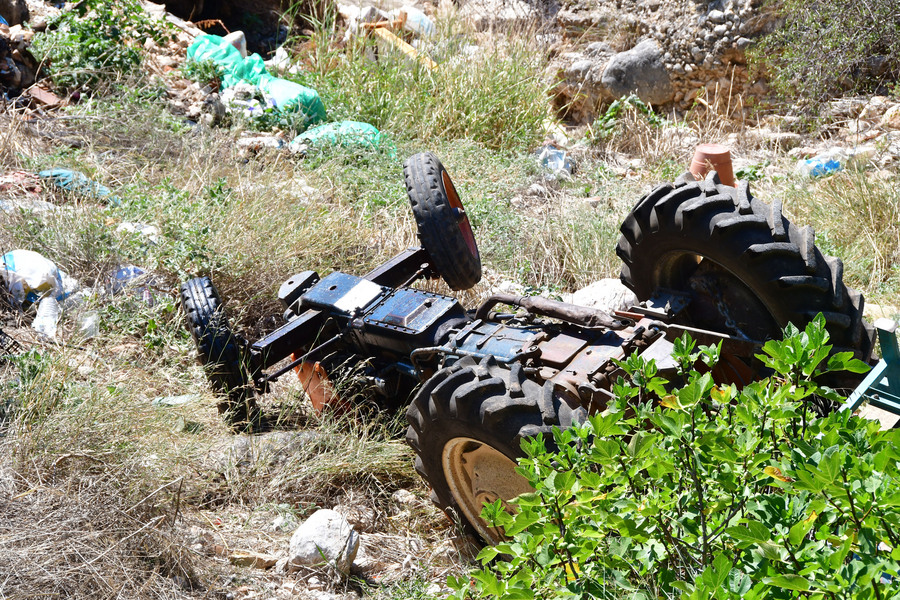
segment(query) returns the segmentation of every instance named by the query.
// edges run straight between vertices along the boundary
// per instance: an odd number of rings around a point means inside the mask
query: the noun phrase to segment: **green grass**
[[[897,305],[900,292],[900,225],[896,216],[900,213],[900,179],[896,174],[852,167],[822,180],[803,181],[789,188],[785,197],[785,208],[796,216],[797,222],[814,224],[817,234],[817,243],[824,252],[841,257],[844,263],[844,277],[846,284],[864,291],[869,301]]]
[[[499,35],[491,44],[484,44],[471,56],[464,50],[471,40],[463,36],[441,36],[429,47],[440,63],[436,69],[430,70],[372,38],[354,38],[345,49],[334,46],[326,22],[312,38],[316,50],[310,57],[311,72],[300,77],[300,82],[318,90],[328,110],[330,121],[353,120],[368,122],[398,139],[409,138],[425,143],[435,140],[474,140],[489,148],[507,151],[530,147],[540,141],[542,123],[547,117],[547,87],[541,76],[542,55],[529,45],[527,37],[506,39]]]
[[[428,50],[442,65],[432,72],[382,48],[373,62],[373,40],[336,45],[325,23],[300,50],[306,70],[299,80],[320,90],[331,120],[357,119],[378,126],[395,144],[397,154],[337,147],[302,158],[284,153],[241,154],[236,148],[242,125],[193,129],[168,111],[162,82],[142,77],[106,86],[109,93],[63,109],[56,119],[26,126],[15,115],[4,115],[0,160],[9,168],[71,167],[108,186],[124,201],[117,207],[47,189],[41,196],[61,207],[48,213],[0,212],[0,247],[38,250],[98,293],[84,308],[100,314],[100,334],[92,340],[74,340],[78,309],[63,316],[63,341],[77,347],[41,347],[0,368],[4,397],[0,438],[0,493],[20,498],[14,523],[0,533],[0,571],[22,569],[19,554],[42,557],[19,578],[22,594],[63,589],[71,565],[50,561],[47,543],[75,531],[63,555],[78,565],[96,558],[96,571],[81,572],[71,589],[113,597],[105,582],[123,579],[120,595],[139,598],[186,596],[184,580],[202,583],[211,596],[227,587],[228,577],[261,591],[279,576],[241,571],[195,549],[193,527],[221,543],[284,549],[289,532],[268,532],[263,516],[285,513],[300,517],[319,507],[352,500],[375,510],[380,533],[398,540],[418,536],[426,542],[427,565],[406,580],[364,590],[377,599],[428,599],[430,583],[465,567],[449,543],[459,533],[427,501],[427,490],[414,474],[410,451],[402,442],[403,416],[332,420],[314,415],[293,377],[286,376],[262,402],[267,413],[277,415],[279,435],[309,432],[311,437],[274,460],[271,453],[215,466],[215,454],[239,442],[220,419],[177,303],[177,285],[190,276],[210,275],[219,287],[239,331],[254,339],[281,323],[275,290],[290,274],[309,269],[361,274],[418,241],[402,178],[402,161],[415,152],[435,151],[452,176],[472,223],[485,267],[484,282],[459,296],[468,308],[477,305],[502,279],[558,294],[619,273],[614,251],[621,219],[652,184],[679,176],[690,157],[667,136],[672,124],[652,125],[643,113],[627,109],[603,140],[570,148],[576,171],[568,178],[550,180],[533,153],[543,140],[548,101],[542,75],[544,57],[521,36],[507,40],[496,32],[492,42],[443,22],[440,36]],[[844,257],[847,281],[881,301],[896,297],[900,282],[896,176],[883,180],[866,170],[788,188],[789,181],[758,174],[765,201],[783,197],[786,209],[799,224],[814,223],[823,250]],[[151,307],[134,294],[104,295],[111,272],[124,263],[142,266],[154,273],[157,300]],[[162,234],[158,243],[115,230],[124,221],[156,225]],[[708,119],[679,125],[711,137],[724,131],[724,124]],[[153,398],[188,394],[195,400],[179,406],[153,407]],[[402,487],[422,502],[399,508],[390,496]],[[644,158],[642,166],[622,175],[618,154]],[[48,514],[59,524],[43,538],[34,537]],[[471,42],[482,48],[471,58],[462,49]],[[76,523],[65,520],[66,511],[85,517]]]

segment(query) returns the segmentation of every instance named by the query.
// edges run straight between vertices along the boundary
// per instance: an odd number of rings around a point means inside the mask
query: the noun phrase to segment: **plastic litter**
[[[67,294],[63,279],[63,275],[54,263],[39,253],[27,250],[14,250],[5,254],[0,261],[0,274],[17,306],[34,303],[46,296],[51,296],[59,300],[63,300]]]
[[[547,143],[537,150],[536,154],[539,161],[544,167],[552,172],[553,176],[564,174],[568,175],[572,173],[572,166],[566,152],[558,148],[553,143]]]
[[[406,19],[403,26],[404,29],[422,37],[429,37],[435,34],[435,24],[423,11],[411,5],[406,5],[390,12],[393,18],[399,18],[401,12],[406,12]]]
[[[114,272],[110,278],[110,283],[109,290],[111,294],[117,294],[125,291],[132,290],[140,294],[142,301],[151,306],[154,304],[155,300],[150,288],[155,282],[151,275],[144,269],[138,266],[132,265],[127,265],[119,268]]]
[[[268,70],[273,73],[281,73],[286,71],[293,74],[299,70],[292,62],[285,48],[283,46],[276,49],[273,57],[270,59],[264,62],[265,65]]]
[[[345,147],[356,147],[388,150],[393,155],[395,151],[393,144],[376,128],[368,123],[353,121],[342,121],[321,125],[310,129],[294,138],[289,145],[291,151],[297,153],[304,153],[310,148],[320,148],[330,145],[339,145]]]
[[[152,244],[157,244],[159,240],[160,232],[156,226],[142,223],[127,222],[123,222],[116,228],[116,232],[122,232],[134,234],[137,234],[146,239]]]
[[[78,335],[83,339],[89,339],[95,337],[99,334],[99,328],[100,320],[99,313],[95,310],[90,310],[82,313],[78,319]]]
[[[54,185],[65,190],[79,194],[93,197],[104,200],[113,205],[117,206],[121,204],[121,199],[114,195],[109,188],[90,179],[82,173],[68,169],[60,168],[45,170],[38,173],[39,177],[47,179]]]
[[[309,123],[325,120],[326,115],[325,108],[318,93],[314,90],[293,82],[270,75],[262,58],[257,53],[244,58],[238,49],[219,36],[205,34],[197,37],[187,51],[187,59],[196,61],[211,60],[224,71],[222,84],[224,88],[232,88],[243,81],[258,86],[267,100],[280,110],[300,110],[306,115]]]
[[[241,31],[234,31],[223,37],[223,40],[235,47],[245,59],[248,56],[247,51],[247,43],[245,34]]]
[[[32,323],[32,328],[36,331],[53,340],[56,336],[58,323],[60,316],[60,305],[54,296],[48,296],[40,300],[35,318]]]
[[[849,153],[845,150],[840,148],[834,148],[812,158],[801,160],[796,167],[798,174],[810,177],[821,177],[833,174],[843,169],[849,157]]]
[[[306,115],[308,124],[324,121],[326,117],[326,111],[319,95],[315,90],[287,80],[272,76],[266,73],[260,76],[258,85],[266,100],[279,110],[300,110]]]

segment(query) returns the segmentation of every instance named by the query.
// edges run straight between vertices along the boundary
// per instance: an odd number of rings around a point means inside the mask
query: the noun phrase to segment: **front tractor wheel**
[[[542,433],[549,450],[553,447],[553,426],[564,428],[583,421],[588,414],[582,407],[568,403],[549,386],[543,386],[525,377],[520,365],[513,365],[511,369],[497,364],[493,357],[487,357],[477,365],[468,358],[440,371],[425,384],[409,407],[407,441],[416,453],[416,470],[433,486],[432,501],[453,519],[458,519],[470,531],[488,543],[495,544],[504,539],[503,533],[483,520],[480,515],[485,503],[500,500],[505,504],[518,495],[533,491],[527,480],[516,472],[516,460],[524,456],[521,446],[522,439]]]
[[[431,259],[432,267],[453,290],[463,290],[471,288],[480,281],[482,272],[480,256],[470,222],[457,192],[448,173],[438,158],[431,151],[412,155],[405,162],[403,168],[405,184],[416,222],[421,243]]]

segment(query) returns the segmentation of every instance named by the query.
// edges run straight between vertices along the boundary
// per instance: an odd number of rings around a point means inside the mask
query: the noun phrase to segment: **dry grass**
[[[898,187],[900,180],[894,173],[869,169],[851,168],[821,181],[793,187],[786,194],[785,207],[801,220],[815,224],[818,243],[826,252],[840,256],[844,262],[846,283],[863,290],[871,301],[896,305],[900,282],[900,194]]]
[[[682,172],[697,141],[720,141],[747,133],[740,104],[722,93],[698,99],[697,109],[676,125],[655,126],[635,111],[627,111],[603,145],[571,150],[577,168],[571,177],[551,180],[532,155],[533,147],[515,146],[514,136],[487,144],[471,139],[497,124],[485,116],[470,133],[463,130],[465,110],[439,116],[456,123],[419,122],[417,132],[447,132],[447,138],[396,134],[397,156],[342,150],[301,160],[278,152],[247,156],[235,149],[240,130],[187,128],[152,98],[154,84],[27,124],[10,112],[0,115],[0,161],[7,169],[61,166],[84,171],[125,198],[120,208],[47,190],[40,196],[60,207],[56,211],[0,213],[0,249],[22,247],[40,251],[98,293],[85,307],[100,312],[101,335],[85,342],[74,340],[77,310],[64,316],[61,339],[78,347],[42,346],[11,329],[28,347],[40,349],[0,371],[0,398],[14,398],[12,415],[0,427],[0,597],[176,598],[272,592],[300,576],[237,568],[226,561],[230,549],[246,549],[284,555],[292,527],[272,527],[277,517],[294,526],[317,508],[339,505],[356,510],[370,567],[358,577],[385,583],[381,588],[325,579],[333,590],[359,589],[376,598],[425,598],[424,585],[465,569],[456,529],[427,501],[427,489],[413,472],[411,451],[402,443],[403,417],[360,415],[340,419],[315,416],[295,381],[287,375],[261,403],[276,425],[261,436],[236,435],[220,421],[177,305],[176,286],[188,276],[211,275],[224,295],[239,330],[255,338],[279,325],[275,289],[290,274],[308,269],[362,273],[417,241],[402,182],[401,160],[416,151],[435,150],[452,175],[475,228],[488,276],[475,289],[456,295],[471,308],[504,278],[550,292],[570,291],[619,272],[614,250],[620,219],[650,186]],[[794,214],[815,225],[831,251],[847,249],[848,273],[874,287],[895,285],[898,257],[896,182],[846,174],[799,194]],[[137,294],[104,295],[111,270],[120,264],[137,264],[153,271],[156,303],[148,307]],[[430,102],[431,107],[461,99],[469,109],[479,108],[472,78],[457,64],[452,72],[469,87]],[[156,224],[162,235],[158,244],[115,230],[124,221]],[[364,109],[395,124],[419,113],[394,112],[365,96]],[[762,186],[768,200],[784,192],[784,181],[767,177]],[[191,395],[178,406],[153,406],[154,398]],[[733,150],[747,155],[758,150],[748,143]],[[450,293],[442,282],[430,282],[427,288]],[[515,133],[530,144],[538,132]],[[359,81],[346,97],[373,83]],[[398,74],[406,65],[388,63]]]

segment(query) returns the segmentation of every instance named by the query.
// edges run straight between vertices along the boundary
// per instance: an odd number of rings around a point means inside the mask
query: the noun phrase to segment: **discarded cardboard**
[[[30,96],[36,105],[47,108],[55,108],[60,106],[63,104],[63,100],[62,100],[43,85],[37,84],[28,88],[24,93]]]

